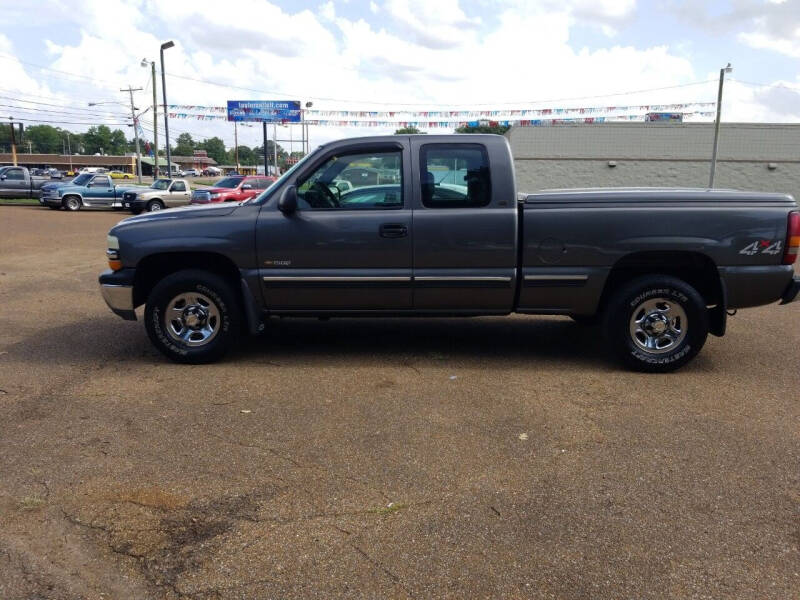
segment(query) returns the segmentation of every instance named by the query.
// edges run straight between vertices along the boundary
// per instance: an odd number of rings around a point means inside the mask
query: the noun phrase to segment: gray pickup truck
[[[30,171],[26,167],[12,166],[0,167],[0,197],[11,198],[39,198],[42,186],[51,181],[50,177],[38,176],[31,175]]]
[[[220,359],[242,333],[262,331],[267,316],[459,316],[523,314],[568,315],[579,321],[598,321],[612,350],[631,368],[654,372],[675,370],[698,354],[709,334],[724,335],[728,310],[796,299],[800,284],[792,269],[800,244],[800,213],[791,195],[700,189],[587,189],[517,193],[511,151],[504,137],[487,135],[362,137],[325,144],[303,159],[257,198],[244,203],[190,207],[124,219],[108,235],[109,267],[99,278],[103,297],[116,315],[135,321],[135,308],[144,304],[145,327],[155,347],[173,360],[192,364]]]

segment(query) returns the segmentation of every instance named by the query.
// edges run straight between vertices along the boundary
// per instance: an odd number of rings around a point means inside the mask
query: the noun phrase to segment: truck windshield
[[[288,177],[289,177],[303,165],[309,161],[311,157],[317,155],[318,148],[307,154],[285,172],[263,192],[252,200],[251,203],[262,202],[272,195]]]
[[[94,175],[90,173],[85,173],[80,175],[79,175],[73,179],[71,183],[75,185],[85,185]]]
[[[214,184],[213,187],[229,189],[237,188],[244,178],[242,177],[229,177],[222,179]]]
[[[150,187],[157,190],[165,190],[169,187],[171,180],[167,179],[160,179],[153,182]]]

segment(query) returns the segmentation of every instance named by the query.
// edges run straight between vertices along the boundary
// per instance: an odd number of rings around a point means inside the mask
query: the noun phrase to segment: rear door
[[[412,304],[411,284],[412,266],[411,226],[412,222],[409,152],[401,143],[371,143],[332,148],[296,176],[295,182],[298,192],[298,211],[286,216],[277,209],[277,198],[272,199],[261,209],[257,229],[257,243],[264,297],[269,308],[277,312],[334,312],[411,310]],[[358,166],[386,169],[391,175],[392,185],[372,186],[375,193],[367,202],[362,196],[350,198],[338,188],[339,175],[347,169]],[[365,194],[367,185],[354,190]]]
[[[421,136],[411,138],[416,181],[413,223],[414,283],[414,308],[418,311],[505,313],[512,310],[516,283],[517,239],[517,210],[510,152],[503,138],[473,137],[462,143],[437,143]]]

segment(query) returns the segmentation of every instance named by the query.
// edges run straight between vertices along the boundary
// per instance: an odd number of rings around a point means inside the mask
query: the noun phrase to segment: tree
[[[31,143],[30,147],[34,153],[62,153],[65,148],[64,140],[66,139],[66,133],[59,128],[42,124],[25,127],[22,147],[28,147],[28,142]]]
[[[456,128],[455,132],[460,134],[475,133],[480,133],[497,134],[502,135],[511,127],[507,126],[495,125],[478,125],[476,126],[464,126]]]
[[[419,130],[419,129],[413,126],[408,126],[396,130],[394,133],[397,135],[404,134],[421,134],[426,133]]]
[[[86,133],[82,135],[83,147],[83,151],[87,154],[106,153],[110,153],[112,142],[112,133],[108,126],[104,125],[90,127]]]
[[[124,155],[127,150],[127,140],[124,132],[120,129],[116,129],[111,132],[110,143],[110,147],[106,154],[119,155]]]
[[[214,160],[219,164],[225,164],[227,153],[223,140],[215,136],[197,144],[194,146],[198,149],[206,150],[208,156]]]
[[[176,146],[171,150],[172,154],[180,156],[192,156],[194,151],[199,146],[197,146],[189,133],[182,133],[177,137]]]

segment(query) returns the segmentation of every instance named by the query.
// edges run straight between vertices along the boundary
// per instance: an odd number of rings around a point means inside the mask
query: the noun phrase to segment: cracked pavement
[[[627,373],[608,361],[597,333],[560,318],[285,320],[269,322],[266,336],[248,341],[225,362],[204,367],[169,364],[149,345],[142,323],[123,322],[104,307],[95,279],[104,266],[105,232],[123,215],[105,212],[68,213],[20,207],[0,208],[0,599],[15,599],[438,598],[750,597],[783,599],[800,596],[800,407],[800,303],[746,310],[730,320],[726,338],[711,338],[695,363],[673,375]]]

